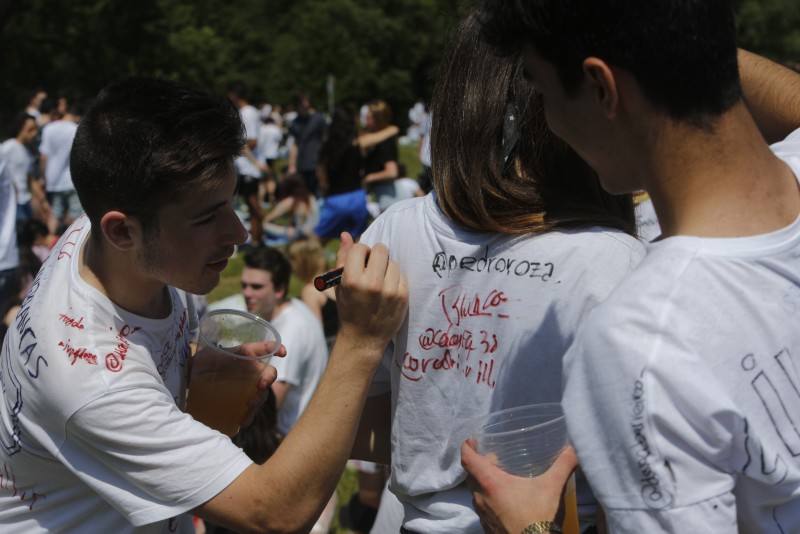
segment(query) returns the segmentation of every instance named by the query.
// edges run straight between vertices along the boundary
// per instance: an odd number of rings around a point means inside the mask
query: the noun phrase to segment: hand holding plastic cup
[[[545,472],[553,463],[558,455],[567,445],[567,432],[565,418],[560,403],[549,403],[520,406],[491,413],[481,419],[479,428],[472,436],[479,454],[492,456],[496,459],[497,465],[510,474],[523,477],[535,477]]]
[[[204,316],[200,323],[198,351],[193,359],[187,410],[195,419],[229,436],[235,435],[248,415],[250,403],[258,394],[257,386],[270,358],[281,346],[280,334],[270,323],[252,314],[236,310],[215,310]]]

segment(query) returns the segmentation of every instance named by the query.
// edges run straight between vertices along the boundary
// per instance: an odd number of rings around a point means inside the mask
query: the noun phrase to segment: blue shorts
[[[326,197],[320,211],[320,218],[314,232],[320,237],[327,238],[337,238],[342,231],[347,231],[355,237],[360,236],[366,228],[369,215],[366,206],[366,194],[362,189],[350,192]]]

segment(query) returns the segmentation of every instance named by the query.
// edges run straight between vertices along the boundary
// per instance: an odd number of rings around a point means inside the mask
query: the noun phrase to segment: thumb
[[[337,268],[343,267],[345,263],[345,259],[349,251],[352,247],[354,243],[353,238],[350,233],[346,232],[342,232],[340,236],[340,246],[337,255],[337,260],[336,264]]]
[[[487,482],[500,470],[489,458],[481,455],[476,451],[474,442],[470,441],[465,441],[461,448],[461,461],[462,465],[469,475],[473,477],[481,487],[485,487]]]
[[[549,478],[552,482],[563,486],[569,477],[576,468],[578,464],[578,460],[573,446],[567,446],[559,455],[551,467],[541,476]]]

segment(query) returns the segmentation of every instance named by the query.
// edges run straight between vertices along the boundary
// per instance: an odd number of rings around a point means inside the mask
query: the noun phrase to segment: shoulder
[[[420,198],[416,197],[394,203],[373,222],[362,235],[360,242],[370,245],[380,242],[388,245],[388,241],[395,237],[395,230],[401,230],[404,237],[413,234],[415,227],[421,223],[424,212],[430,208],[426,205],[429,201],[428,197]]]

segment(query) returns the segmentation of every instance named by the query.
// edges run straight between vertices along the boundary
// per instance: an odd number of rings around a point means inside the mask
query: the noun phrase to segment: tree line
[[[297,91],[307,92],[320,108],[327,102],[326,80],[334,76],[336,100],[358,103],[375,98],[387,99],[399,113],[397,118],[402,122],[407,108],[416,100],[429,98],[438,63],[451,31],[468,3],[460,0],[157,0],[0,0],[0,113],[4,116],[23,108],[28,95],[36,86],[74,98],[89,98],[110,81],[132,75],[159,76],[183,81],[221,93],[231,80],[242,80],[256,96],[274,103],[288,103]],[[745,47],[788,64],[800,63],[800,3],[796,0],[738,0],[740,42]]]

